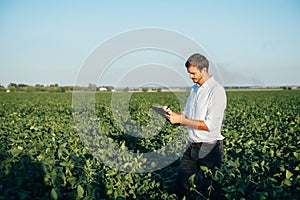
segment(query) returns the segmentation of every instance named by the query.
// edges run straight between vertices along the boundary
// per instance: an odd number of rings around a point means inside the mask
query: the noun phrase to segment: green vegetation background
[[[93,157],[81,141],[74,124],[72,113],[72,93],[0,93],[0,199],[169,199],[176,199],[170,190],[179,162],[178,160],[167,167],[153,172],[139,174],[120,172],[108,167]],[[207,176],[222,186],[220,192],[228,199],[297,199],[300,195],[300,133],[299,123],[300,119],[300,91],[296,90],[286,91],[227,91],[228,102],[222,134],[224,135],[225,161],[223,168],[212,171],[202,167],[201,172],[195,176],[191,177],[191,195],[196,199],[206,199],[213,188],[204,189],[197,187],[194,183],[200,180],[202,176]],[[101,128],[108,131],[116,143],[124,144],[129,148],[136,148],[145,151],[160,147],[169,141],[176,127],[167,124],[165,130],[160,134],[144,140],[138,140],[126,136],[126,132],[114,126],[110,103],[111,92],[96,93],[96,102],[97,116],[101,123]],[[147,108],[153,103],[158,103],[164,105],[171,104],[175,109],[179,108],[173,93],[161,92],[154,93],[133,93],[130,102],[130,109],[131,115],[136,124],[147,123]],[[189,93],[181,93],[181,98],[185,99]]]

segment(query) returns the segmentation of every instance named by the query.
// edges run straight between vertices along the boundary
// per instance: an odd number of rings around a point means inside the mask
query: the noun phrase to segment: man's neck
[[[212,77],[211,75],[209,75],[202,77],[203,78],[199,81],[199,85],[202,86],[208,79]]]

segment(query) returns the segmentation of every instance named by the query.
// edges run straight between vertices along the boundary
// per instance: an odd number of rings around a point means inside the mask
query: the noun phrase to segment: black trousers
[[[201,166],[206,166],[210,169],[214,169],[215,166],[220,168],[223,162],[223,157],[224,153],[223,148],[222,141],[218,141],[214,144],[202,143],[194,144],[190,144],[190,145],[184,154],[180,164],[174,184],[174,192],[180,200],[186,195],[189,190],[190,186],[188,181],[190,176],[198,172]]]

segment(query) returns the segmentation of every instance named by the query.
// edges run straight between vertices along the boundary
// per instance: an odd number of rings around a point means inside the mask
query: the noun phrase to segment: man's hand
[[[165,106],[163,107],[166,112],[166,117],[171,123],[172,124],[181,124],[183,118],[185,117],[183,113],[180,113],[174,112],[169,108]]]
[[[184,114],[183,113],[173,112],[169,107],[165,106],[163,108],[166,112],[166,117],[171,123],[172,124],[178,124],[185,125],[191,128],[199,130],[210,131],[203,120],[194,120],[186,118]]]

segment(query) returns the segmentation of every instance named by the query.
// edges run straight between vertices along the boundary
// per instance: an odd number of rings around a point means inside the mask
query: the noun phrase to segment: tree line
[[[11,83],[6,87],[5,87],[2,85],[0,85],[0,92],[72,92],[73,90],[80,91],[92,91],[90,90],[97,91],[111,91],[115,88],[111,86],[97,86],[94,84],[90,84],[86,87],[82,86],[59,86],[56,82],[56,84],[45,85],[47,86],[41,84],[37,84],[33,86],[32,85]]]

